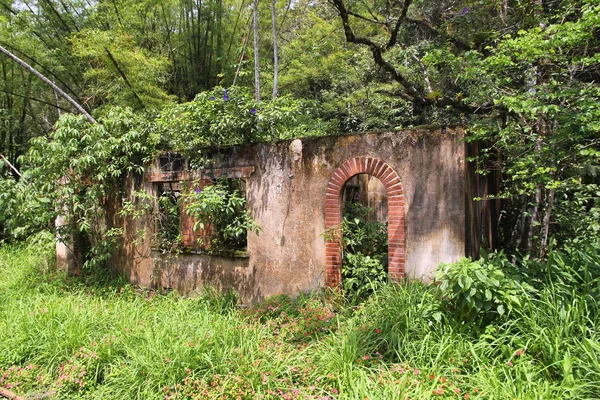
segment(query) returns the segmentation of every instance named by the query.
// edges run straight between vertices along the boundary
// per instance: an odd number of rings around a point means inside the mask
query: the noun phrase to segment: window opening
[[[258,226],[251,217],[247,209],[245,180],[239,179],[220,179],[214,183],[209,180],[202,180],[193,182],[187,185],[183,197],[183,205],[182,228],[184,245],[196,250],[211,254],[233,255],[245,252],[247,247],[247,230],[258,232]]]
[[[160,183],[156,185],[156,204],[157,212],[154,218],[154,239],[152,242],[152,247],[165,253],[171,253],[180,251],[182,246],[181,227],[180,229],[181,219],[181,209],[180,205],[181,195],[181,184],[173,182],[171,183]]]
[[[181,154],[169,152],[162,152],[158,157],[158,162],[159,168],[161,172],[179,172],[185,170],[185,159]]]
[[[156,184],[156,213],[155,218],[153,248],[164,253],[197,252],[209,254],[238,255],[245,252],[247,247],[247,230],[258,233],[259,227],[250,216],[246,206],[246,186],[244,179],[201,179],[194,181],[178,183],[173,182]]]

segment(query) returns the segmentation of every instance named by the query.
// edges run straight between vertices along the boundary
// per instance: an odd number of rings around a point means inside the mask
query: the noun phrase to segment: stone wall
[[[124,197],[131,199],[133,190],[143,190],[156,195],[156,183],[220,177],[236,177],[245,179],[249,212],[262,229],[259,234],[248,233],[247,254],[242,257],[227,257],[190,254],[171,257],[161,255],[152,249],[148,239],[133,240],[138,230],[152,230],[152,222],[148,217],[134,220],[114,218],[113,223],[122,225],[125,231],[123,248],[113,255],[113,265],[128,276],[131,281],[143,286],[171,288],[191,295],[205,284],[223,289],[232,288],[238,290],[243,300],[249,302],[278,293],[296,293],[339,282],[339,244],[335,241],[326,243],[323,235],[327,228],[335,228],[341,214],[339,210],[340,187],[354,174],[369,173],[382,181],[388,193],[388,215],[390,227],[390,274],[396,278],[403,275],[428,280],[440,262],[453,262],[468,253],[475,256],[480,245],[477,233],[483,217],[475,214],[480,208],[472,204],[478,188],[467,165],[467,147],[463,141],[463,131],[459,128],[441,129],[423,129],[306,139],[246,145],[210,151],[211,167],[200,171],[160,171],[152,168],[142,177],[129,177],[123,187]],[[114,196],[113,215],[118,209],[120,200]]]

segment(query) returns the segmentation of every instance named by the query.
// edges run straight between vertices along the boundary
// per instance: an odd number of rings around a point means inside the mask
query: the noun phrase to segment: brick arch
[[[339,228],[342,221],[341,196],[345,183],[353,176],[361,173],[372,175],[381,181],[386,188],[388,199],[388,272],[391,279],[395,280],[404,277],[405,272],[404,268],[405,260],[404,199],[403,188],[398,174],[386,163],[376,158],[370,157],[357,157],[346,161],[333,173],[327,186],[325,201],[325,223],[327,231],[334,234],[327,236],[326,245],[326,286],[335,286],[341,283],[341,264],[342,260],[341,239]]]

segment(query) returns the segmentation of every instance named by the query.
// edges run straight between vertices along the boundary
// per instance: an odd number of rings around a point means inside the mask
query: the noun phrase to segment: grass
[[[446,309],[435,288],[414,281],[389,286],[358,307],[349,307],[331,294],[306,295],[294,300],[280,295],[250,309],[238,308],[232,295],[208,294],[189,300],[172,293],[165,295],[133,288],[122,280],[96,275],[86,281],[69,278],[54,270],[51,246],[42,241],[32,244],[0,247],[0,385],[28,397],[61,399],[209,399],[531,399],[600,398],[600,340],[596,297],[585,295],[564,296],[550,286],[542,288],[537,297],[526,298],[519,310],[484,326],[459,321]]]

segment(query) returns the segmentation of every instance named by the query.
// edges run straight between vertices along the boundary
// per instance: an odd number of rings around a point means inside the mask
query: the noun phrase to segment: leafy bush
[[[358,254],[360,253],[380,259],[383,264],[387,264],[387,226],[381,222],[368,219],[368,215],[371,209],[359,203],[347,203],[344,217],[341,228],[343,236],[343,245],[346,253]]]
[[[13,198],[3,203],[4,191],[0,198],[0,220],[15,238],[38,230],[54,228],[53,223],[59,214],[65,217],[64,223],[55,228],[60,239],[75,235],[80,239],[81,249],[87,252],[86,266],[96,265],[106,260],[115,240],[111,233],[116,233],[102,219],[105,214],[106,199],[115,193],[121,178],[128,173],[141,173],[155,150],[148,144],[148,131],[144,129],[141,116],[126,108],[112,108],[95,124],[91,124],[82,116],[62,115],[49,137],[38,137],[32,140],[28,152],[22,157],[23,179],[17,182],[0,178],[0,189],[7,189],[7,194]]]
[[[218,183],[188,192],[182,195],[185,206],[186,213],[197,220],[194,228],[206,229],[211,231],[209,243],[201,243],[202,247],[209,252],[215,253],[242,250],[246,249],[246,234],[249,230],[258,233],[260,228],[251,217],[246,207],[246,199],[238,189],[233,189],[228,180],[222,180]]]
[[[450,264],[442,263],[436,271],[435,280],[448,307],[458,314],[463,320],[470,321],[477,319],[481,321],[488,321],[503,315],[512,308],[521,306],[521,294],[531,286],[526,283],[522,283],[518,277],[512,273],[510,265],[503,253],[486,255],[477,261],[473,261],[469,258],[462,258],[457,262]]]
[[[156,143],[161,143],[165,146],[189,157],[192,163],[201,161],[201,150],[208,147],[219,147],[252,142],[291,138],[301,136],[314,136],[323,134],[319,121],[312,117],[311,106],[306,102],[286,96],[269,101],[258,102],[251,91],[245,88],[233,87],[229,89],[216,86],[212,91],[199,93],[193,101],[166,107],[156,121],[154,139]]]
[[[385,267],[381,260],[361,253],[354,254],[346,252],[341,269],[341,273],[343,278],[342,285],[347,298],[352,302],[357,302],[366,298],[371,294],[375,292],[385,285],[387,281],[387,272]]]
[[[383,286],[387,281],[387,226],[379,221],[373,221],[366,219],[370,209],[358,203],[350,203],[346,205],[347,211],[341,226],[343,245],[343,260],[341,268],[342,286],[346,298],[353,303],[363,300]]]

